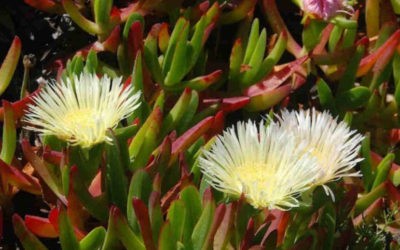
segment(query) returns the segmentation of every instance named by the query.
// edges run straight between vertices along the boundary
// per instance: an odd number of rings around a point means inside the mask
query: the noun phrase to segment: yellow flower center
[[[96,124],[96,120],[98,120],[99,119],[98,114],[95,110],[86,108],[82,109],[78,109],[72,110],[66,113],[63,117],[63,121],[66,127],[75,128],[73,127],[90,128],[95,128]]]
[[[264,190],[268,186],[267,183],[273,181],[272,178],[271,171],[266,170],[268,169],[268,168],[267,164],[263,163],[250,162],[238,168],[236,173],[239,180],[242,184],[245,189]]]

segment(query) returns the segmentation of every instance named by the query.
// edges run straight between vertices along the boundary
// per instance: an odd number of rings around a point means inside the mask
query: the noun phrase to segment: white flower
[[[311,154],[318,160],[319,170],[315,185],[321,185],[334,197],[332,191],[323,184],[330,182],[346,176],[351,177],[360,176],[360,173],[352,171],[355,165],[362,160],[358,155],[361,144],[364,137],[359,134],[355,130],[351,130],[345,122],[339,122],[326,111],[321,113],[314,109],[310,110],[303,110],[291,112],[284,110],[279,118],[280,127],[288,133],[293,133],[296,137],[296,144],[306,152]]]
[[[238,122],[236,126],[224,131],[223,135],[218,137],[209,151],[204,151],[199,160],[200,169],[206,177],[211,186],[220,191],[237,197],[243,194],[248,202],[255,208],[288,209],[301,205],[296,196],[310,187],[318,174],[318,167],[315,158],[305,152],[296,145],[293,134],[287,133],[276,124],[272,124],[267,127],[261,123],[257,125],[249,121],[245,123]]]
[[[23,120],[29,124],[26,128],[47,135],[54,135],[59,138],[72,144],[87,148],[99,143],[111,140],[106,136],[107,129],[116,127],[118,123],[129,115],[139,106],[138,101],[139,101],[140,93],[132,95],[132,88],[129,86],[124,89],[121,83],[121,78],[111,79],[106,76],[99,78],[95,75],[85,74],[81,74],[58,84],[55,82],[49,83],[38,95],[33,98],[34,105],[29,105],[29,109]]]

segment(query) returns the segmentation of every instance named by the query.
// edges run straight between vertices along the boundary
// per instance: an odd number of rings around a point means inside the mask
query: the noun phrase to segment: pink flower
[[[339,12],[345,7],[345,1],[347,0],[303,0],[303,9],[306,14],[311,15],[317,18],[320,18],[326,20],[334,16]]]

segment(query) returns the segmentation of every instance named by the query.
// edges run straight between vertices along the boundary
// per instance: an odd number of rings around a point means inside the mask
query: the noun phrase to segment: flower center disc
[[[78,109],[68,112],[64,115],[63,121],[66,127],[74,128],[78,127],[86,129],[87,128],[92,128],[96,127],[97,121],[101,120],[100,119],[98,112],[97,112],[92,109],[85,108],[87,109]]]
[[[266,171],[267,167],[268,168],[266,164],[253,162],[245,164],[241,167],[237,168],[237,175],[239,180],[242,184],[244,189],[252,188],[250,189],[260,190],[264,190],[268,186],[267,183],[272,181],[271,178],[271,171]]]

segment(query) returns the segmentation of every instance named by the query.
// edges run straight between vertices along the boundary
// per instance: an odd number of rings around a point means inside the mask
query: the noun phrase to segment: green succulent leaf
[[[105,147],[106,157],[106,166],[105,170],[106,178],[106,185],[108,192],[109,199],[111,203],[116,205],[120,209],[125,212],[126,212],[127,197],[128,193],[128,188],[127,179],[125,173],[127,166],[124,166],[124,161],[121,154],[121,146],[119,142],[111,130],[107,131],[109,138],[112,138],[112,143],[106,143]]]
[[[351,89],[338,95],[336,99],[336,104],[341,108],[344,110],[350,110],[355,109],[361,106],[364,106],[368,101],[371,95],[371,91],[366,87],[362,86],[358,86]]]
[[[60,213],[59,214],[59,218],[60,238],[60,242],[63,249],[73,249],[80,250],[80,245],[75,235],[73,226],[72,225],[67,213],[65,209],[61,209]]]
[[[317,81],[317,88],[318,94],[320,101],[320,103],[322,107],[330,110],[334,113],[337,113],[333,95],[331,90],[328,84],[327,84],[322,78]]]
[[[191,237],[193,244],[193,249],[197,250],[206,249],[207,249],[209,231],[211,228],[213,222],[215,210],[215,205],[213,201],[208,201],[204,206],[203,211],[195,227],[191,236]]]
[[[384,157],[377,167],[376,174],[374,181],[372,185],[372,189],[376,188],[378,186],[385,181],[388,177],[389,172],[392,164],[394,160],[395,156],[393,153],[389,153]]]
[[[18,36],[14,37],[13,41],[5,58],[0,67],[0,95],[4,94],[3,93],[7,88],[12,78],[20,57],[21,49],[21,42]]]
[[[33,233],[29,231],[29,230],[26,226],[23,220],[18,214],[14,214],[12,217],[12,224],[16,235],[20,241],[25,250],[47,250],[48,248],[42,243],[40,241]]]
[[[150,194],[152,190],[151,181],[150,177],[146,171],[139,169],[133,175],[130,182],[128,195],[127,202],[127,215],[128,223],[135,233],[139,233],[139,228],[137,223],[137,219],[133,209],[132,202],[131,202],[134,197],[136,197],[146,202],[148,201]]]
[[[100,249],[103,244],[105,238],[106,232],[106,230],[101,226],[100,226],[93,229],[79,242],[80,248],[81,250],[85,250]]]
[[[0,152],[0,157],[5,163],[10,164],[11,164],[12,159],[13,159],[16,148],[16,132],[14,116],[14,112],[12,106],[9,102],[3,100],[4,116],[2,143],[1,154]]]

